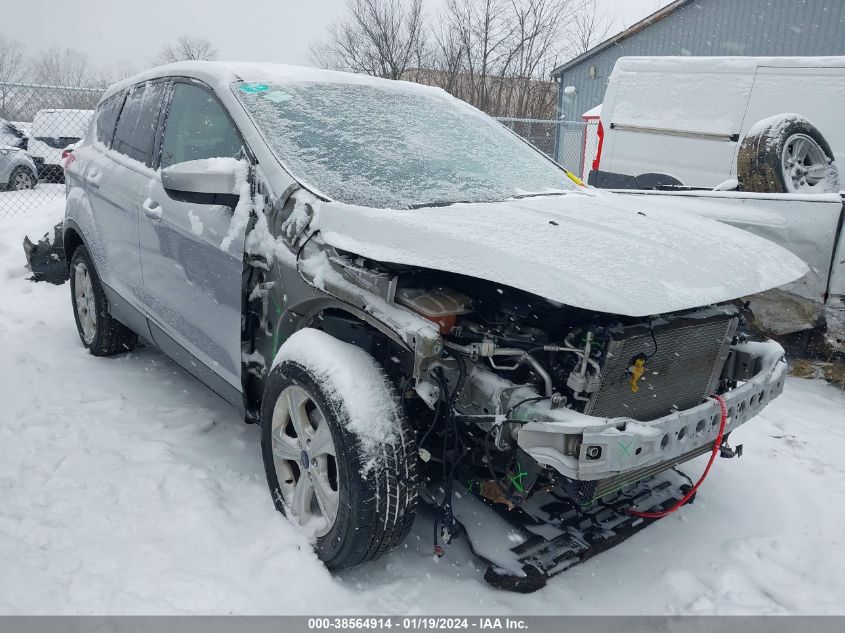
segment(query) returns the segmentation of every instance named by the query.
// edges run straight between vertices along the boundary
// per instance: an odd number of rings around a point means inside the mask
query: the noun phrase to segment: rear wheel
[[[347,366],[342,370],[350,372],[343,378],[305,363],[287,360],[276,366],[269,377],[262,403],[262,450],[268,483],[276,508],[293,522],[303,526],[315,539],[315,551],[328,567],[334,569],[350,567],[381,556],[402,541],[413,523],[417,499],[417,454],[412,432],[400,409],[390,384],[383,375],[369,371],[365,367]],[[358,433],[354,432],[344,385],[356,384],[356,391],[395,404],[391,416],[397,428],[375,451],[366,448]],[[344,348],[353,347],[322,332],[308,330],[320,335],[322,354],[334,347],[342,354]],[[374,366],[376,361],[356,348],[357,353]],[[382,420],[367,420],[375,428],[383,427]]]
[[[72,257],[70,267],[70,283],[73,311],[79,335],[84,346],[95,356],[109,356],[133,350],[137,342],[137,335],[110,315],[105,294],[89,253],[84,245],[78,245]]]
[[[755,126],[743,140],[737,158],[737,177],[744,191],[768,193],[835,193],[839,191],[839,177],[830,146],[818,129],[803,117],[796,115],[783,115],[771,119],[768,124]]]

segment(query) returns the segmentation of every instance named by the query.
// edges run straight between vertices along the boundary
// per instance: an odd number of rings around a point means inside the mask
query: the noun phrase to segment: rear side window
[[[123,102],[124,95],[121,93],[111,97],[98,106],[95,122],[97,140],[110,148],[116,122]]]
[[[138,85],[133,88],[127,96],[118,120],[112,147],[117,151],[147,165],[151,165],[151,155],[161,106],[166,88],[166,84],[162,82]]]
[[[242,151],[243,141],[221,104],[206,90],[196,85],[184,83],[176,83],[168,115],[162,144],[161,163],[162,168],[185,161],[221,157],[238,158]]]

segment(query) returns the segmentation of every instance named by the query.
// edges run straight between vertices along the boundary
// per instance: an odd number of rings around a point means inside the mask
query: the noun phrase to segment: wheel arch
[[[323,294],[293,305],[288,304],[278,319],[271,335],[264,334],[261,328],[256,328],[253,337],[253,349],[262,353],[268,371],[259,377],[247,372],[244,387],[246,410],[259,410],[270,369],[281,346],[296,332],[306,328],[323,330],[339,340],[356,346],[373,355],[398,389],[403,378],[411,374],[413,370],[413,353],[396,333],[372,315],[332,297]]]
[[[83,245],[90,251],[88,245],[83,237],[83,234],[76,222],[71,219],[66,218],[63,223],[63,247],[66,261],[69,269],[72,256],[78,246]]]
[[[330,300],[300,320],[297,331],[308,327],[325,331],[339,340],[359,347],[375,358],[385,371],[397,389],[401,387],[400,382],[413,373],[413,353],[399,336],[383,323],[369,314],[337,300]]]

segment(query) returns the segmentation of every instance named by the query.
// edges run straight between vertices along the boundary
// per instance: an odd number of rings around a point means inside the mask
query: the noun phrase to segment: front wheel
[[[262,403],[262,451],[268,484],[276,509],[313,535],[317,554],[331,570],[350,567],[381,556],[402,541],[413,523],[417,499],[417,453],[412,433],[399,405],[393,389],[374,359],[360,349],[312,328],[293,334],[279,352],[280,361],[269,376]]]
[[[8,185],[9,190],[18,191],[33,189],[36,183],[36,178],[32,171],[25,167],[19,166],[14,169],[11,174]]]

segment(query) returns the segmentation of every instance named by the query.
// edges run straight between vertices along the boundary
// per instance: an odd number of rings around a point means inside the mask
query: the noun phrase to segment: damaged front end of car
[[[257,277],[246,287],[258,334],[245,359],[273,358],[281,340],[302,327],[317,328],[364,349],[378,361],[393,383],[415,432],[426,483],[420,495],[434,507],[434,548],[439,555],[455,535],[466,532],[473,551],[490,564],[491,583],[521,591],[535,589],[551,576],[640,530],[652,521],[634,516],[632,510],[662,510],[676,504],[690,486],[674,467],[706,453],[735,456],[727,437],[782,392],[787,370],[780,344],[752,340],[747,307],[735,300],[723,300],[696,307],[687,305],[643,317],[643,301],[623,315],[561,302],[522,288],[488,278],[411,263],[389,262],[342,248],[320,224],[321,202],[302,196],[288,206],[278,224],[271,212],[269,224],[284,249],[282,266],[267,266],[259,257]],[[503,520],[508,529],[484,529],[481,537],[472,525]],[[483,548],[493,532],[518,540]],[[596,286],[620,284],[596,275]],[[276,272],[293,268],[295,276]],[[480,511],[494,513],[480,521]],[[721,403],[727,408],[722,427]],[[248,370],[260,376],[260,366]]]
[[[626,486],[709,451],[718,433],[719,405],[708,396],[722,395],[730,413],[725,437],[757,413],[782,390],[786,373],[782,348],[775,342],[752,342],[745,330],[745,309],[729,303],[643,318],[605,314],[559,304],[520,290],[469,277],[427,269],[374,262],[328,246],[316,235],[299,250],[298,267],[304,281],[369,317],[370,329],[390,338],[397,350],[386,364],[418,429],[422,456],[492,501],[515,507],[549,485],[586,506]]]

